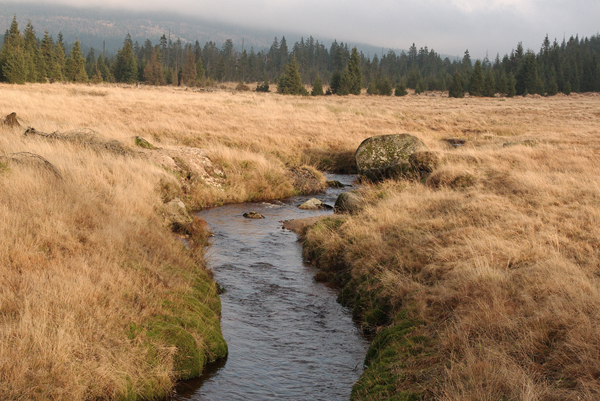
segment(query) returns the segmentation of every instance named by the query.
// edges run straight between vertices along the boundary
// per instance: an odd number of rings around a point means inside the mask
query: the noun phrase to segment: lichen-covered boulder
[[[360,206],[361,198],[357,193],[353,192],[344,192],[339,195],[335,203],[334,210],[335,214],[346,213],[353,213],[359,210]]]
[[[409,134],[395,134],[370,137],[363,141],[358,148],[355,154],[356,163],[359,174],[373,180],[377,180],[388,177],[396,177],[408,175],[412,175],[414,171],[409,160],[410,156],[414,153],[427,150],[427,148],[421,140]]]
[[[426,177],[432,173],[438,166],[440,162],[440,158],[438,154],[434,152],[428,151],[420,151],[412,154],[409,158],[409,162],[413,168],[416,174],[417,174],[421,177]]]

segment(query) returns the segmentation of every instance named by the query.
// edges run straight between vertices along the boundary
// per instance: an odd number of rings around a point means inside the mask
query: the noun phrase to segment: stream
[[[201,378],[180,383],[174,399],[182,400],[348,400],[354,383],[358,380],[363,370],[363,361],[368,345],[360,330],[352,319],[351,311],[336,302],[337,290],[314,280],[315,269],[302,260],[302,246],[295,233],[282,229],[282,221],[331,214],[332,210],[314,211],[299,210],[296,206],[313,197],[333,206],[339,193],[351,188],[329,188],[326,193],[312,196],[299,196],[282,201],[228,205],[200,212],[196,214],[205,220],[214,234],[208,253],[208,264],[214,273],[214,278],[226,291],[221,295],[222,307],[222,331],[229,348],[228,359],[207,366]],[[329,175],[328,179],[351,185],[354,176]],[[256,220],[243,218],[242,214],[251,210],[261,214],[266,218]]]

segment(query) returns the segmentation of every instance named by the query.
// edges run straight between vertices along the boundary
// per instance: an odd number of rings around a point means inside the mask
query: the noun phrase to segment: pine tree
[[[88,82],[88,77],[85,71],[85,58],[83,58],[81,49],[80,44],[78,40],[76,40],[65,63],[65,77],[68,81],[77,82]]]
[[[27,76],[24,68],[25,62],[24,52],[22,47],[14,47],[8,55],[3,67],[3,74],[8,83],[12,83],[21,84],[25,84]]]
[[[341,81],[341,74],[337,72],[334,72],[331,77],[330,79],[328,92],[332,94],[337,94],[340,87]]]
[[[464,91],[462,81],[462,77],[459,71],[457,70],[454,75],[453,78],[452,82],[449,89],[449,97],[459,98],[463,98],[464,96]]]
[[[484,92],[484,82],[482,66],[480,60],[476,60],[470,79],[469,86],[469,94],[472,96],[483,96]]]
[[[508,82],[506,74],[504,70],[503,69],[500,73],[499,78],[497,81],[497,92],[501,94],[507,95],[508,93]]]
[[[266,78],[262,84],[257,84],[256,91],[257,92],[270,92],[269,85],[269,83],[267,79]]]
[[[99,55],[99,56],[97,60],[97,69],[100,73],[104,82],[109,82],[110,80],[110,71],[103,56],[104,55]]]
[[[198,85],[203,85],[205,80],[205,71],[203,66],[203,62],[201,57],[197,57],[196,68],[196,81]]]
[[[61,81],[65,79],[66,56],[62,33],[59,32],[55,48],[55,65],[54,70],[52,74],[52,79],[56,81]]]
[[[159,60],[158,53],[152,47],[150,57],[145,66],[144,71],[144,77],[146,82],[153,85],[166,85],[166,80],[164,74],[163,69]]]
[[[512,73],[510,73],[507,82],[507,90],[506,95],[509,97],[513,97],[517,94],[516,89],[516,79]]]
[[[278,82],[277,92],[282,94],[301,95],[309,95],[303,84],[300,75],[298,66],[295,57],[293,57],[291,62],[287,65],[284,72],[281,76]]]
[[[193,52],[187,52],[182,70],[181,79],[183,85],[190,86],[194,86],[196,81],[197,73],[197,68],[195,60],[195,56]]]
[[[313,82],[313,87],[311,93],[312,96],[323,96],[324,93],[323,90],[322,82],[320,77],[317,77],[314,83]]]
[[[85,69],[88,76],[89,77],[93,77],[95,76],[98,69],[97,66],[97,61],[93,47],[92,47],[88,53],[86,57]]]
[[[2,78],[9,83],[25,84],[27,76],[25,69],[24,44],[21,34],[18,28],[18,23],[15,15],[8,31],[4,39],[5,42],[0,53],[0,67],[2,71]]]
[[[540,88],[540,79],[538,73],[537,62],[535,54],[532,52],[528,51],[523,58],[523,61],[516,77],[516,93],[519,95],[542,93],[542,88]]]
[[[549,83],[547,93],[548,96],[553,96],[557,94],[558,92],[558,87],[555,76],[553,75],[551,75]]]
[[[23,33],[24,39],[24,48],[25,66],[26,80],[29,82],[45,82],[45,68],[43,60],[40,56],[38,47],[37,46],[37,42],[36,33],[30,20]]]
[[[406,89],[406,87],[402,81],[399,83],[398,83],[395,89],[394,94],[396,96],[406,96],[408,93]]]
[[[493,74],[491,68],[488,68],[484,79],[484,85],[483,96],[490,97],[494,97],[495,93],[495,82]]]
[[[56,69],[56,65],[55,50],[53,40],[48,31],[44,31],[44,36],[41,42],[40,49],[40,55],[43,60],[45,68],[44,73],[44,77],[50,79],[50,82],[54,82],[53,73]]]
[[[137,64],[133,50],[133,42],[129,33],[124,41],[124,45],[122,49],[118,51],[116,59],[112,69],[112,72],[117,82],[121,82],[131,84],[136,82],[138,74]]]
[[[344,95],[351,94],[360,95],[362,88],[362,74],[360,64],[361,64],[359,55],[356,47],[354,47],[351,54],[347,65],[341,78],[340,87],[337,94]]]

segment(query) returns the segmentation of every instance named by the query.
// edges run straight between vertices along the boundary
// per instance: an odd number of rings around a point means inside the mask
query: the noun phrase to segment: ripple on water
[[[286,201],[225,206],[199,213],[215,233],[208,259],[216,280],[227,290],[222,296],[222,330],[229,347],[228,359],[207,368],[203,378],[189,381],[180,386],[176,399],[209,400],[348,400],[353,383],[360,377],[367,343],[352,320],[350,311],[338,304],[334,290],[314,281],[314,269],[303,263],[301,246],[294,233],[281,229],[280,221],[326,214],[332,211],[302,211],[296,206],[311,197],[297,197]],[[316,197],[331,204],[343,189],[332,189],[326,194]],[[267,218],[259,220],[244,219],[242,213],[254,210]],[[345,178],[331,177],[344,183]]]

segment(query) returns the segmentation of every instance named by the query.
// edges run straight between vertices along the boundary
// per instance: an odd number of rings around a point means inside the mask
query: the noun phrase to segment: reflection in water
[[[208,367],[202,378],[182,383],[178,388],[177,400],[349,400],[351,388],[362,372],[362,362],[368,345],[352,320],[350,311],[338,304],[334,290],[314,281],[314,269],[303,263],[301,246],[295,234],[281,228],[281,221],[333,213],[329,211],[304,211],[295,207],[311,197],[297,197],[283,202],[230,205],[198,213],[215,233],[208,260],[217,280],[227,291],[222,295],[222,330],[229,347],[228,359]],[[324,202],[333,205],[337,195],[345,189],[330,189],[327,194],[315,196]],[[244,219],[242,213],[254,210],[267,218],[259,220]],[[333,176],[332,179],[349,182],[347,176]]]

